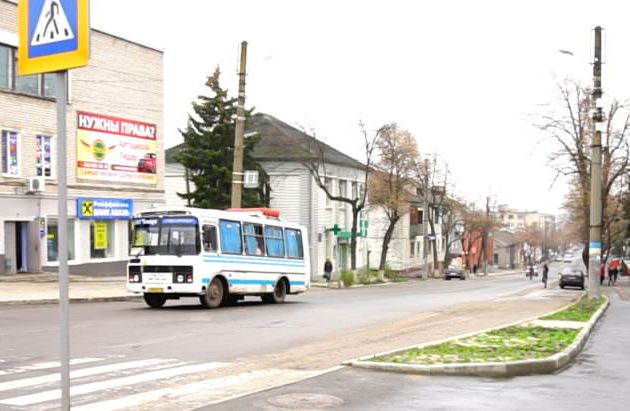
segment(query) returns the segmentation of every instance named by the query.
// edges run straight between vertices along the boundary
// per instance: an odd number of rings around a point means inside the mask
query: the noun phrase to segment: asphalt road
[[[630,329],[628,321],[630,317],[630,301],[622,301],[611,291],[611,305],[595,329],[584,350],[571,365],[555,374],[516,377],[509,379],[498,379],[467,377],[439,377],[421,376],[347,368],[294,384],[205,408],[203,410],[230,410],[241,409],[270,411],[290,408],[350,410],[587,410],[599,409],[614,410],[627,410],[630,406]]]
[[[150,409],[187,410],[249,392],[255,392],[310,377],[347,359],[417,343],[419,335],[432,340],[474,329],[477,310],[469,311],[474,304],[482,311],[502,303],[491,303],[494,299],[505,300],[502,304],[521,304],[509,296],[529,288],[547,304],[564,304],[574,293],[557,289],[545,291],[538,280],[528,281],[523,274],[474,279],[417,281],[382,286],[336,290],[314,289],[304,295],[288,297],[288,302],[280,305],[264,305],[256,298],[234,306],[213,310],[202,309],[194,299],[168,302],[164,309],[149,309],[141,302],[84,303],[71,305],[71,341],[73,409]],[[52,410],[58,408],[58,307],[54,305],[0,307],[0,410]],[[496,324],[506,320],[500,315],[493,319],[491,314],[484,314]],[[157,401],[161,407],[147,405]]]
[[[313,338],[333,335],[348,329],[382,323],[408,315],[472,301],[483,301],[514,293],[532,284],[520,274],[499,277],[444,281],[414,281],[386,286],[336,290],[313,289],[304,295],[288,296],[287,303],[280,305],[264,305],[255,297],[235,306],[211,310],[202,309],[194,298],[168,302],[164,309],[150,309],[140,302],[120,302],[77,304],[71,305],[71,351],[73,357],[85,357],[97,354],[135,357],[154,356],[167,356],[183,360],[211,360],[218,361],[286,348]],[[11,366],[28,361],[48,361],[58,357],[58,350],[55,343],[58,339],[59,314],[57,305],[0,307],[0,345],[5,366]],[[251,343],[255,335],[256,344]]]

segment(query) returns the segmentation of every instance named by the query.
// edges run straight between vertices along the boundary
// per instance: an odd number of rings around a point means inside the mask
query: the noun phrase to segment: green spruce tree
[[[182,149],[175,157],[188,171],[188,178],[194,185],[194,191],[187,193],[177,193],[181,198],[188,199],[193,207],[223,209],[230,207],[233,162],[234,154],[234,140],[237,109],[237,98],[228,98],[227,91],[221,88],[219,82],[220,72],[218,66],[213,75],[209,77],[206,84],[215,96],[199,96],[197,101],[192,103],[194,115],[189,115],[188,125],[185,131],[179,130],[185,140]],[[244,189],[242,196],[242,207],[268,206],[269,196],[268,176],[262,168],[251,156],[254,145],[260,140],[261,135],[250,135],[244,140],[243,170],[259,170],[259,189]],[[251,116],[253,110],[246,110],[246,119]]]

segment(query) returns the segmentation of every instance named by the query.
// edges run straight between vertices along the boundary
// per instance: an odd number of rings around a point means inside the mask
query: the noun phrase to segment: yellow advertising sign
[[[108,248],[108,230],[107,223],[96,222],[94,225],[94,249],[99,250],[104,250]]]
[[[77,137],[77,177],[84,180],[90,180],[153,185],[157,184],[157,129],[155,124],[84,112],[78,112]]]

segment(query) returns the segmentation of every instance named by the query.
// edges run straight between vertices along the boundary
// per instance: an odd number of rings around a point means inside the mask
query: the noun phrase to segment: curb
[[[450,375],[510,378],[514,376],[536,374],[547,374],[552,373],[567,366],[582,350],[595,325],[609,305],[609,300],[606,296],[606,302],[596,311],[591,319],[586,323],[570,345],[562,351],[544,359],[535,359],[503,362],[443,364],[429,365],[382,363],[368,360],[372,358],[406,350],[412,348],[419,348],[457,339],[464,338],[493,330],[524,323],[543,317],[538,316],[510,324],[436,341],[368,356],[355,360],[345,362],[342,364],[360,368],[426,375]],[[567,307],[564,307],[542,316],[550,315]]]
[[[130,301],[141,300],[142,296],[132,295],[134,296],[124,296],[102,297],[78,297],[69,299],[69,303],[81,303],[104,302],[126,301]],[[22,300],[0,301],[0,306],[25,305],[34,305],[55,304],[59,304],[59,298],[55,298],[53,299]]]

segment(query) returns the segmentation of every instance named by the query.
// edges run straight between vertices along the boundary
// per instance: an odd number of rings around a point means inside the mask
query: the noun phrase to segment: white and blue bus
[[[278,211],[266,208],[248,209],[214,210],[178,207],[165,207],[147,210],[136,215],[133,219],[127,285],[129,291],[143,294],[145,302],[152,308],[162,307],[167,300],[188,297],[198,298],[204,307],[212,308],[235,303],[247,296],[259,296],[266,303],[282,303],[287,295],[305,292],[310,286],[310,265],[306,230],[302,226],[281,220]]]

